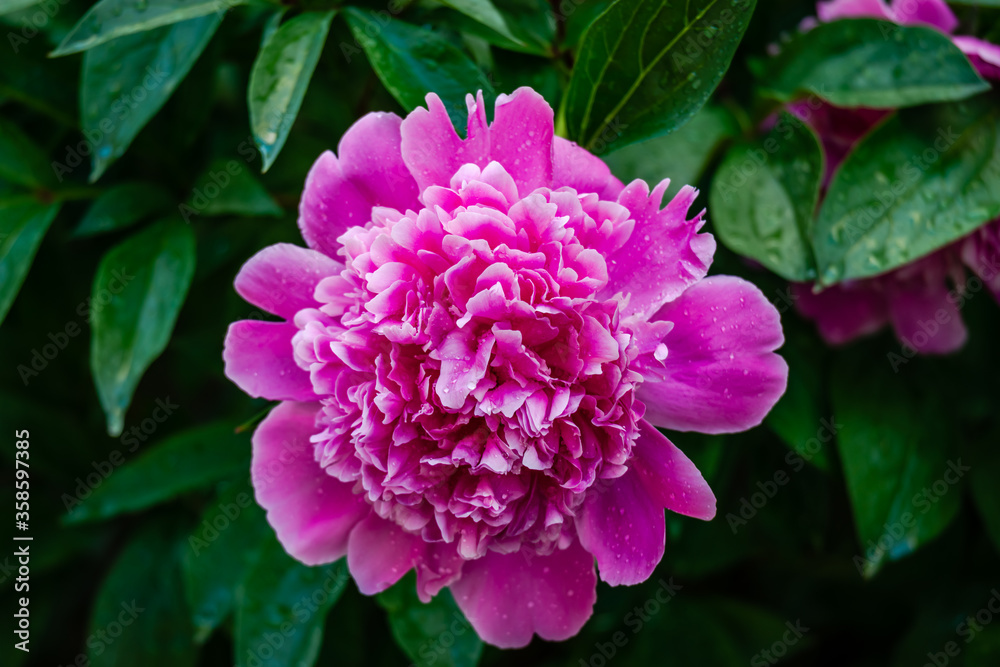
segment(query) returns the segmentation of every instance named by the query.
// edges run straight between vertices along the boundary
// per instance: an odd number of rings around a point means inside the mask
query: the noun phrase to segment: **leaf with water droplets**
[[[710,209],[714,226],[721,239],[730,249],[754,259],[791,282],[814,280],[816,273],[813,252],[808,239],[824,170],[824,157],[818,138],[810,128],[792,115],[783,112],[774,128],[768,134],[753,141],[742,142],[731,148],[713,179],[710,194]]]
[[[727,70],[756,5],[756,0],[689,0],[684,6],[665,0],[618,0],[597,18],[584,35],[566,96],[565,109],[569,137],[589,150],[598,154],[643,139],[668,133],[686,123],[709,98]]]
[[[263,44],[253,65],[248,91],[251,127],[255,141],[263,159],[262,171],[267,171],[283,147],[300,108],[323,49],[334,14],[329,11],[324,13],[306,12],[281,25]]]
[[[763,64],[760,77],[766,90],[777,99],[786,102],[809,93],[840,107],[895,108],[937,102],[963,99],[989,89],[989,85],[979,76],[967,58],[946,34],[925,26],[903,26],[875,19],[864,18],[833,21],[800,34],[789,43],[781,45],[781,54]]]
[[[850,279],[869,277],[895,269],[959,239],[1000,215],[1000,102],[992,92],[966,101],[902,110],[863,138],[836,172],[821,207],[812,236],[820,281],[827,285]]]
[[[86,50],[122,36],[148,31],[160,27],[211,14],[221,17],[229,8],[244,4],[248,0],[102,0],[91,7],[52,53],[51,56],[61,56]]]

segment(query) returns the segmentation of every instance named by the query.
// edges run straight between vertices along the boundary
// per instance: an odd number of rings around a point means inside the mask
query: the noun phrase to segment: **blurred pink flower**
[[[309,249],[282,243],[265,249],[247,262],[236,279],[237,292],[284,322],[242,321],[231,325],[224,352],[227,376],[249,394],[282,401],[254,434],[252,475],[257,497],[288,553],[310,565],[343,557],[363,594],[382,592],[414,567],[420,597],[426,600],[447,586],[481,638],[500,647],[525,646],[535,634],[553,641],[573,636],[590,616],[596,593],[595,559],[602,578],[611,585],[642,583],[660,561],[665,546],[664,508],[707,521],[715,515],[715,498],[697,468],[654,426],[719,434],[758,425],[786,388],[787,365],[774,351],[784,342],[778,314],[755,286],[734,277],[705,278],[715,250],[715,239],[699,232],[704,217],[686,215],[698,192],[687,186],[661,210],[667,180],[651,191],[642,180],[623,186],[600,159],[553,134],[553,111],[540,95],[525,87],[497,100],[494,123],[487,125],[483,99],[470,97],[467,139],[457,136],[441,101],[434,95],[405,119],[386,113],[368,114],[347,131],[335,154],[322,153],[307,178],[298,220]]]
[[[910,348],[924,354],[946,354],[958,350],[967,340],[967,331],[959,311],[966,285],[966,265],[1000,301],[1000,224],[999,220],[987,224],[971,234],[905,266],[872,278],[842,282],[814,295],[811,285],[793,285],[793,294],[800,312],[815,321],[822,336],[831,344],[842,344],[861,336],[872,333],[891,323],[897,336]],[[796,103],[789,109],[811,125],[819,134],[827,156],[827,183],[853,147],[889,111],[869,109],[841,109],[828,104]],[[817,4],[817,16],[824,22],[853,17],[874,17],[904,25],[926,25],[950,34],[958,27],[958,20],[944,0],[894,0],[890,5],[881,0],[831,0]],[[953,40],[983,77],[1000,80],[1000,47],[970,36],[954,36]]]

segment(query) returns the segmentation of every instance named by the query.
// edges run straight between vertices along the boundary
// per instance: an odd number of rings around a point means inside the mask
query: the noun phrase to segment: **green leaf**
[[[1000,450],[995,445],[995,438],[977,443],[969,458],[972,495],[978,511],[982,517],[986,530],[996,549],[1000,552],[1000,486],[997,481],[1000,477]]]
[[[411,572],[389,589],[377,596],[378,603],[387,611],[391,631],[398,645],[418,667],[437,665],[448,667],[473,667],[478,664],[483,648],[483,643],[465,620],[460,624],[461,632],[455,632],[455,621],[463,617],[449,590],[445,588],[427,604],[422,603],[416,593],[416,578]],[[439,640],[447,633],[455,641],[446,643]]]
[[[927,26],[902,26],[881,20],[863,18],[833,21],[800,34],[790,43],[781,45],[781,54],[765,64],[762,79],[767,90],[778,99],[786,102],[803,95],[812,94],[840,107],[895,108],[935,102],[959,100],[989,89],[989,85],[977,73],[967,58],[946,34]]]
[[[966,101],[900,111],[861,140],[835,174],[819,213],[812,238],[820,281],[825,285],[880,274],[908,263],[958,239],[1000,215],[1000,105],[992,94]]]
[[[92,336],[91,347],[91,368],[100,401],[106,415],[109,434],[116,437],[122,432],[124,416],[136,387],[144,372],[166,347],[193,276],[195,263],[195,239],[190,227],[177,220],[166,219],[146,228],[110,250],[102,259],[93,283],[92,302],[106,304],[91,311]],[[104,295],[115,285],[121,285],[108,303]]]
[[[234,159],[226,160],[220,159],[213,162],[207,171],[199,177],[188,203],[180,211],[187,222],[195,214],[218,215],[270,216],[278,217],[282,216],[282,209],[265,188],[250,172],[245,163]]]
[[[202,488],[220,480],[247,473],[249,466],[248,436],[236,434],[234,424],[227,422],[214,422],[172,435],[141,454],[133,462],[127,459],[139,447],[139,437],[147,437],[139,427],[134,427],[121,440],[127,447],[117,452],[126,460],[120,468],[112,469],[97,486],[88,485],[77,490],[75,500],[82,500],[65,517],[66,523],[105,519],[123,514],[136,512],[170,500],[182,494]],[[159,402],[176,410],[168,396]],[[158,405],[153,414],[163,414],[168,411]]]
[[[613,144],[618,146],[669,132],[681,126],[697,112],[713,92],[725,73],[752,15],[757,0],[688,0],[681,11],[679,4],[661,0],[618,0],[592,24],[584,35],[565,101],[565,109],[570,138],[594,153],[604,153]]]
[[[713,224],[723,243],[733,251],[756,260],[785,279],[797,282],[812,281],[816,276],[815,262],[809,240],[824,172],[824,155],[818,138],[809,126],[788,113],[782,113],[773,129],[765,136],[735,145],[727,154],[712,182],[710,200]]]
[[[14,196],[0,199],[0,324],[4,320],[29,271],[35,255],[45,234],[59,210],[59,204],[44,204],[29,196]]]
[[[363,48],[373,68],[385,87],[406,110],[410,111],[423,104],[427,93],[434,92],[441,98],[453,122],[463,133],[466,114],[465,96],[482,89],[485,97],[492,99],[493,87],[470,58],[436,33],[395,19],[388,19],[381,25],[360,9],[350,8],[343,10],[349,26],[356,40]]]
[[[91,621],[87,645],[90,664],[106,667],[131,667],[138,664],[147,667],[172,667],[195,664],[196,658],[188,612],[185,604],[180,566],[181,529],[161,521],[145,527],[127,545],[115,562],[97,594]]]
[[[174,204],[171,194],[160,186],[153,183],[122,183],[109,189],[94,202],[72,234],[73,237],[86,237],[124,229],[154,214],[165,212]]]
[[[738,130],[735,120],[729,112],[720,106],[706,105],[686,124],[673,133],[636,143],[610,153],[604,159],[617,177],[626,183],[638,178],[655,184],[665,178],[671,178],[671,185],[664,198],[668,200],[685,185],[693,185],[697,183],[723,141],[736,135]]]
[[[0,14],[5,14],[17,11],[39,4],[43,0],[0,0]]]
[[[320,649],[326,615],[342,593],[349,578],[343,559],[335,563],[319,567],[308,567],[292,559],[274,539],[268,542],[258,563],[237,592],[237,606],[234,632],[236,666],[241,667],[312,667]]]
[[[248,483],[244,482],[232,486],[207,507],[194,531],[189,535],[183,555],[185,587],[195,630],[195,642],[203,643],[234,609],[237,591],[260,558],[264,544],[273,537],[264,513],[254,501],[253,490]]]
[[[190,70],[220,24],[221,17],[213,14],[154,29],[150,31],[124,36],[87,51],[84,56],[80,97],[83,132],[93,153],[91,182],[96,181],[113,162],[122,155],[148,121],[157,113]]]
[[[442,3],[475,20],[516,44],[522,44],[522,40],[511,31],[503,15],[490,0],[442,0]]]
[[[323,49],[334,12],[320,13],[306,12],[281,25],[263,44],[253,65],[248,91],[248,99],[252,132],[263,161],[262,171],[267,171],[284,145],[301,105]]]
[[[152,30],[164,26],[212,14],[219,20],[229,8],[243,4],[248,0],[102,0],[93,5],[53,52],[51,56],[61,56],[86,50],[120,37]]]
[[[34,188],[50,185],[53,180],[53,173],[45,153],[24,133],[12,122],[0,118],[0,178],[15,184]]]
[[[905,378],[893,373],[888,361],[874,365],[855,349],[853,354],[842,354],[835,365],[831,385],[831,396],[835,418],[842,426],[837,435],[846,484],[861,550],[852,558],[860,574],[870,578],[888,561],[901,559],[941,533],[958,513],[962,492],[956,486],[965,480],[961,460],[950,452],[951,430],[946,409],[940,405],[933,383],[922,383],[913,375]]]

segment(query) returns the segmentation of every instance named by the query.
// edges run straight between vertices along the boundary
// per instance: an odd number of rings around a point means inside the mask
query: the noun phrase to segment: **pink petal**
[[[254,320],[243,320],[231,324],[226,336],[223,354],[226,376],[249,395],[274,400],[316,401],[308,372],[298,367],[294,360],[291,339],[299,329],[292,323],[269,322]]]
[[[518,648],[526,646],[535,634],[546,640],[560,641],[576,635],[592,614],[596,593],[596,578],[593,557],[575,540],[569,547],[544,556],[530,555],[523,551],[503,555],[489,550],[483,558],[465,563],[461,580],[451,585],[456,602],[480,637],[488,643],[503,648]]]
[[[601,579],[611,585],[635,585],[648,579],[662,558],[665,546],[665,526],[663,506],[652,499],[637,471],[631,466],[624,475],[616,479],[600,480],[589,490],[582,510],[576,521],[577,532],[581,543],[596,558]]]
[[[373,595],[389,588],[405,575],[418,561],[426,543],[419,536],[406,533],[396,524],[371,513],[351,531],[347,552],[347,560],[348,568],[360,591],[366,595]]]
[[[970,61],[980,74],[984,77],[995,80],[1000,79],[1000,46],[973,37],[963,36],[953,37],[954,43],[969,57]]]
[[[927,274],[920,274],[908,279],[886,280],[886,292],[891,320],[897,336],[912,348],[923,354],[948,354],[961,348],[967,340],[968,333],[956,304],[949,296],[949,288],[942,275],[931,272]]]
[[[373,207],[389,207],[404,213],[407,209],[419,210],[417,185],[402,158],[400,127],[403,119],[392,113],[374,112],[366,115],[350,127],[340,141],[337,153],[345,176]]]
[[[417,595],[425,604],[443,588],[449,586],[460,578],[465,561],[459,554],[455,543],[436,542],[438,543],[426,543],[422,556],[416,564],[417,580]]]
[[[712,235],[696,233],[705,224],[701,213],[688,221],[687,212],[699,192],[686,185],[665,208],[660,210],[661,200],[670,181],[661,182],[651,194],[646,184],[639,179],[626,186],[617,201],[630,210],[637,224],[626,244],[607,259],[609,281],[598,298],[611,298],[620,293],[629,299],[622,311],[622,317],[636,316],[646,320],[666,303],[676,298],[689,286],[700,280],[706,275],[717,246]]]
[[[668,439],[647,421],[643,420],[639,424],[640,435],[633,448],[634,457],[630,463],[642,481],[649,495],[658,505],[677,513],[706,521],[713,519],[716,513],[716,499],[710,487],[694,464]]]
[[[346,554],[348,537],[354,525],[371,511],[362,496],[352,493],[351,486],[328,475],[315,460],[313,444],[309,440],[316,430],[315,419],[320,404],[284,402],[273,409],[257,428],[252,438],[253,448],[251,475],[257,501],[267,512],[267,518],[287,552],[298,560],[309,565],[331,562]]]
[[[698,282],[658,312],[653,319],[673,322],[675,326],[664,338],[667,354],[663,369],[647,372],[637,396],[646,404],[646,419],[654,425],[675,430],[691,430],[714,434],[741,431],[758,425],[785,391],[788,368],[784,360],[774,352],[784,341],[778,312],[755,286],[741,279],[727,276],[716,276]]]
[[[244,264],[235,280],[236,291],[248,302],[278,316],[291,320],[298,311],[307,308],[316,308],[320,305],[313,297],[317,284],[324,278],[338,273],[344,268],[342,264],[331,259],[322,253],[290,244],[280,243],[263,249]]]
[[[550,186],[553,176],[553,111],[543,97],[529,87],[517,88],[510,96],[500,94],[496,100],[494,121],[490,128],[490,159],[500,162],[517,183],[521,196],[525,196],[537,188]]]
[[[361,192],[344,176],[341,163],[331,151],[325,151],[316,161],[307,176],[299,208],[298,225],[309,247],[335,258],[341,245],[337,240],[351,226],[364,226],[371,218],[371,204]]]
[[[871,17],[894,21],[893,13],[883,0],[830,0],[817,3],[817,15],[821,21],[828,22],[843,18]]]
[[[844,283],[833,286],[817,294],[813,293],[810,285],[792,285],[791,290],[792,297],[801,313],[807,317],[814,320],[823,339],[833,345],[840,345],[862,336],[876,332],[888,323],[888,308],[883,291],[871,280],[862,280],[852,283]]]
[[[570,187],[581,193],[596,193],[604,200],[614,201],[618,197],[624,186],[611,172],[609,168],[602,160],[576,144],[560,137],[555,137],[553,145],[554,152],[553,183],[554,187]]]
[[[897,22],[907,25],[916,24],[924,24],[938,29],[949,34],[958,26],[958,20],[944,0],[892,0],[892,11]]]
[[[401,148],[403,160],[421,191],[432,185],[448,187],[452,176],[463,164],[473,163],[483,167],[488,163],[489,133],[481,132],[464,142],[456,133],[442,101],[435,93],[429,93],[426,98],[428,109],[418,108],[409,114],[403,121],[400,129],[402,138]],[[470,129],[478,117],[476,109],[470,109]]]

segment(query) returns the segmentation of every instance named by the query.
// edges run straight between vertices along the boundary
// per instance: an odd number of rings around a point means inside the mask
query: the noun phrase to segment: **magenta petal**
[[[556,136],[553,143],[554,155],[553,179],[554,187],[570,187],[581,193],[597,193],[601,199],[612,201],[616,199],[625,186],[613,175],[604,161],[572,142]]]
[[[647,580],[663,557],[665,545],[665,526],[663,506],[652,499],[637,471],[631,466],[622,477],[610,480],[601,480],[589,491],[581,512],[576,521],[577,533],[584,548],[596,558],[601,579],[610,585],[634,585]]]
[[[970,61],[980,74],[984,77],[995,80],[1000,79],[1000,46],[973,37],[963,36],[953,38],[954,43],[969,57]]]
[[[553,181],[553,111],[543,97],[529,88],[522,86],[509,95],[499,95],[496,102],[494,123],[490,126],[490,158],[501,163],[516,182],[522,197],[541,187],[548,187]]]
[[[360,591],[366,595],[373,595],[388,589],[416,564],[424,548],[425,542],[419,536],[406,533],[396,524],[371,513],[354,527],[350,535],[347,553],[348,568]]]
[[[328,475],[315,460],[313,446],[309,439],[316,429],[315,418],[320,404],[284,402],[273,409],[257,428],[252,438],[253,448],[251,475],[257,501],[266,511],[268,521],[275,530],[279,541],[290,555],[309,565],[331,562],[343,556],[347,550],[348,536],[355,524],[371,511],[362,496],[352,493],[351,486]]]
[[[662,211],[659,206],[670,181],[663,181],[650,193],[646,184],[639,179],[626,186],[617,200],[630,211],[636,222],[630,237],[623,247],[607,258],[609,280],[599,297],[610,298],[620,293],[628,297],[628,304],[622,308],[622,317],[636,316],[646,320],[664,304],[676,298],[689,286],[699,281],[706,275],[717,246],[712,235],[696,233],[705,224],[701,213],[688,221],[687,214],[699,191],[686,185]]]
[[[667,356],[663,368],[646,374],[646,381],[639,389],[638,396],[646,405],[646,419],[655,425],[674,430],[691,430],[715,434],[741,431],[758,425],[785,391],[788,369],[786,362],[774,352],[784,341],[778,312],[757,287],[741,279],[728,276],[715,276],[698,282],[658,312],[653,319],[673,322],[675,326],[664,338]]]
[[[338,273],[345,267],[320,252],[285,243],[280,243],[263,249],[244,264],[235,280],[236,291],[248,302],[278,316],[291,320],[298,311],[307,308],[316,308],[320,305],[313,297],[317,284],[324,278]]]
[[[844,283],[833,286],[817,294],[813,293],[810,285],[791,285],[792,298],[803,315],[814,320],[821,335],[831,345],[843,344],[858,337],[876,332],[888,323],[888,308],[884,293],[874,280],[862,280],[852,283]]]
[[[349,227],[365,225],[371,218],[372,205],[366,198],[343,174],[340,163],[332,152],[326,150],[317,160],[307,176],[299,208],[298,225],[309,247],[335,258],[341,245],[337,240]]]
[[[486,166],[489,141],[488,131],[463,141],[457,134],[442,102],[436,94],[431,93],[426,96],[427,109],[417,108],[404,119],[400,128],[402,137],[401,148],[403,159],[421,191],[432,185],[448,187],[451,178],[463,164],[474,163],[481,167]]]
[[[371,206],[391,207],[403,213],[408,209],[419,210],[417,185],[403,160],[401,150],[401,118],[394,113],[368,113],[348,129],[340,141],[337,152],[344,176],[366,199]]]
[[[293,358],[292,338],[299,329],[292,323],[270,322],[254,320],[241,320],[230,325],[225,341],[223,356],[225,363],[225,375],[245,392],[254,397],[261,397],[271,400],[316,401],[308,372],[298,367]]]
[[[546,640],[559,641],[575,636],[591,615],[596,597],[596,578],[593,556],[575,540],[570,546],[543,556],[529,554],[524,551],[506,554],[489,551],[484,557],[466,563],[460,580],[451,585],[456,602],[480,637],[488,643],[503,648],[518,648],[526,646],[535,634]]]
[[[907,279],[886,280],[886,291],[889,305],[890,317],[897,335],[906,344],[923,354],[948,354],[961,348],[967,340],[968,333],[956,304],[949,296],[949,288],[943,277],[935,271],[927,275],[919,274]]]
[[[843,18],[862,17],[869,17],[880,18],[890,21],[894,20],[893,13],[883,0],[831,0],[817,3],[817,15],[823,22],[828,22]]]
[[[465,560],[459,555],[456,543],[435,542],[437,543],[427,543],[422,556],[416,564],[417,582],[417,595],[425,604],[443,588],[449,586],[460,578]]]
[[[897,22],[908,25],[913,24],[925,24],[947,33],[952,32],[958,25],[958,20],[944,0],[892,0],[892,11]]]
[[[639,424],[639,436],[633,448],[634,457],[630,463],[642,481],[648,494],[658,505],[677,513],[706,521],[714,518],[716,513],[716,499],[711,489],[698,469],[675,445],[647,421],[643,420]]]

